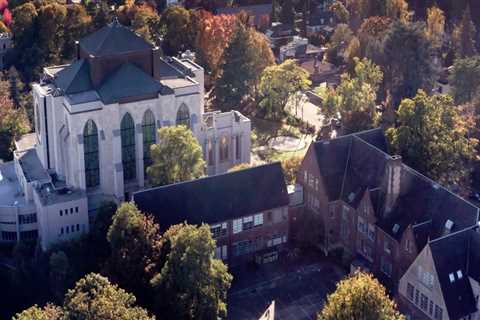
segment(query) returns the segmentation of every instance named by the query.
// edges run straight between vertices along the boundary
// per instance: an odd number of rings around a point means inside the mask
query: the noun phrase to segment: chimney
[[[389,157],[386,170],[386,175],[385,180],[386,188],[385,207],[384,214],[385,218],[391,212],[400,193],[400,187],[402,164],[402,158],[398,154],[393,156]]]

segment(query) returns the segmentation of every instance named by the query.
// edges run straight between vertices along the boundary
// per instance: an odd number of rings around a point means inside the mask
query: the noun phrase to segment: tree
[[[216,83],[215,90],[217,103],[221,110],[225,110],[238,109],[244,97],[250,93],[251,86],[254,85],[257,76],[252,62],[259,56],[255,53],[256,48],[251,47],[251,35],[246,27],[242,24],[238,22],[236,28],[228,47],[225,49],[222,67],[222,74]]]
[[[377,319],[404,320],[405,318],[398,312],[396,304],[389,298],[384,287],[370,274],[362,273],[358,272],[346,279],[340,281],[337,285],[336,291],[328,296],[326,304],[323,309],[319,314],[317,318],[319,320],[356,319]]]
[[[387,130],[387,136],[394,151],[401,155],[405,163],[434,180],[447,185],[461,183],[467,176],[471,167],[471,163],[475,156],[475,148],[478,140],[467,137],[468,128],[460,116],[459,111],[453,103],[452,98],[446,95],[438,95],[428,96],[424,91],[420,90],[413,99],[404,99],[397,112],[398,127]]]
[[[452,39],[454,43],[455,48],[457,57],[462,58],[470,56],[475,55],[477,51],[476,48],[476,44],[475,40],[476,36],[476,29],[474,24],[471,19],[471,14],[469,5],[467,6],[464,12],[461,20],[459,24],[455,28],[452,35]]]
[[[295,9],[293,5],[292,0],[283,0],[283,3],[281,7],[280,18],[280,22],[287,25],[292,25],[293,27],[295,20]]]
[[[408,10],[408,4],[406,0],[388,0],[386,1],[385,12],[385,16],[386,16],[392,19],[401,21],[403,23],[407,23],[411,20],[411,15],[409,11]]]
[[[234,172],[246,169],[251,168],[251,164],[249,163],[242,163],[238,164],[228,170],[229,174],[231,172]]]
[[[441,9],[436,6],[427,9],[427,25],[426,30],[428,39],[430,40],[434,48],[439,48],[442,46],[443,38],[445,34],[445,17],[444,13]]]
[[[67,8],[67,15],[65,21],[65,33],[64,46],[62,54],[63,58],[68,59],[75,57],[76,53],[75,41],[77,41],[86,35],[90,30],[92,22],[92,18],[88,14],[84,6],[82,5],[73,4]]]
[[[166,318],[215,320],[221,318],[225,318],[227,310],[226,303],[226,295],[233,277],[228,273],[227,268],[222,261],[214,258],[216,244],[212,238],[209,225],[203,225],[198,227],[184,224],[179,226],[174,226],[164,234],[169,244],[170,250],[167,256],[167,260],[161,271],[152,280],[152,284],[157,291],[156,300],[158,307]]]
[[[262,73],[259,86],[260,101],[259,106],[264,115],[275,119],[279,119],[285,115],[285,108],[290,97],[300,91],[305,90],[309,87],[311,83],[308,72],[296,64],[295,60],[287,60],[281,64],[268,67]]]
[[[346,7],[345,7],[343,3],[337,0],[330,6],[330,10],[334,13],[337,20],[340,23],[348,24],[350,19],[350,14]]]
[[[47,304],[43,309],[35,305],[17,314],[13,318],[13,320],[61,320],[65,319],[64,314],[62,308],[51,304]]]
[[[70,269],[69,262],[67,255],[62,251],[54,252],[50,255],[49,263],[50,275],[49,273],[50,280],[50,284],[53,294],[57,301],[61,301],[68,287],[68,277]]]
[[[336,27],[334,32],[331,37],[330,41],[328,45],[327,58],[330,62],[337,65],[342,63],[343,61],[344,52],[353,37],[353,33],[348,26],[349,25],[339,23]]]
[[[283,171],[285,177],[285,181],[287,185],[291,185],[295,184],[297,174],[303,159],[301,156],[293,156],[289,158],[282,161],[281,163]]]
[[[163,48],[165,52],[170,55],[175,55],[188,49],[192,49],[195,37],[192,21],[192,13],[188,10],[180,6],[169,6],[163,13],[160,19],[160,24],[164,30],[164,39]]]
[[[65,297],[64,307],[65,319],[104,320],[127,320],[131,319],[148,320],[154,320],[155,318],[148,315],[148,312],[143,308],[135,306],[136,299],[134,295],[128,293],[116,285],[110,283],[108,279],[98,274],[91,273],[78,281],[73,289],[69,290]]]
[[[198,30],[195,41],[195,48],[202,65],[204,65],[211,76],[212,80],[217,79],[221,73],[221,66],[223,63],[223,57],[224,51],[227,47],[234,32],[237,19],[235,15],[214,15],[211,13],[200,9],[196,14],[196,25]]]
[[[10,98],[10,87],[8,81],[0,81],[0,159],[7,160],[12,159],[12,153],[14,149],[14,141],[22,135],[28,132],[29,128],[27,117],[23,109],[16,109],[13,104],[12,100]]]
[[[162,238],[159,232],[159,226],[154,222],[152,217],[142,214],[133,203],[123,203],[113,217],[113,220],[108,232],[107,237],[111,247],[111,255],[107,262],[107,271],[112,280],[127,290],[137,295],[142,302],[150,298],[150,287],[149,282],[153,272],[160,261],[160,256],[162,244]]]
[[[414,96],[419,88],[430,92],[436,79],[437,70],[435,69],[433,64],[431,43],[427,38],[424,29],[424,25],[419,23],[413,23],[407,24],[399,22],[394,22],[384,41],[382,65],[385,76],[385,84],[386,88],[392,95],[393,101],[393,105],[397,105],[402,98]]]
[[[268,41],[265,35],[259,32],[252,28],[249,28],[249,38],[250,46],[255,49],[253,52],[253,60],[251,61],[253,68],[253,72],[255,79],[250,80],[254,83],[254,87],[257,88],[260,80],[260,77],[263,71],[267,67],[275,64],[275,58]]]
[[[367,59],[360,60],[355,57],[355,68],[353,78],[348,74],[343,74],[340,85],[335,89],[331,89],[327,90],[325,98],[325,113],[331,117],[334,117],[340,113],[342,126],[345,133],[351,133],[372,128],[378,123],[379,115],[376,109],[376,102],[378,87],[382,80],[383,76],[380,68]]]
[[[470,101],[480,93],[480,56],[474,56],[455,60],[449,81],[452,89],[452,94],[457,104],[462,104]]]
[[[183,126],[175,126],[171,127],[164,127],[158,130],[159,143],[151,146],[151,155],[153,163],[147,170],[147,174],[151,181],[155,185],[163,185],[181,182],[198,178],[204,174],[205,163],[203,159],[202,149],[191,130]]]
[[[65,31],[64,27],[67,16],[67,11],[66,7],[57,3],[52,3],[39,8],[37,20],[38,30],[37,34],[38,40],[38,45],[41,51],[41,59],[40,67],[46,64],[57,64],[61,63],[61,51],[64,46],[65,36],[64,38]]]
[[[145,39],[155,45],[158,41],[158,33],[160,18],[152,7],[146,4],[142,4],[134,7],[135,8],[133,18],[131,23],[134,31],[142,35],[144,39]],[[189,48],[191,48],[191,42],[185,45]],[[170,36],[172,34],[167,32]]]
[[[383,65],[382,61],[383,57],[382,55],[383,49],[383,42],[391,26],[392,22],[391,18],[384,17],[375,16],[367,18],[363,21],[358,32],[358,37],[360,44],[360,57],[364,57],[379,65]]]

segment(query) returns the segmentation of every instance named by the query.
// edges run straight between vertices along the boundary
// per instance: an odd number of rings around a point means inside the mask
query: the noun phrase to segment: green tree
[[[194,44],[195,36],[192,20],[192,13],[188,10],[180,6],[169,6],[163,13],[160,20],[160,24],[164,34],[164,39],[163,48],[165,52],[170,55],[175,55],[188,49],[192,49]]]
[[[57,251],[59,252],[54,252],[50,255],[49,264],[50,273],[49,274],[51,290],[53,291],[53,294],[57,301],[61,301],[69,285],[68,281],[68,277],[70,273],[70,267],[68,258],[66,254],[62,251]]]
[[[47,304],[43,309],[35,305],[17,314],[13,318],[13,320],[64,320],[64,314],[62,308],[51,304]]]
[[[418,89],[431,90],[436,79],[437,70],[434,68],[432,56],[432,48],[431,43],[427,38],[424,24],[418,23],[411,23],[407,24],[396,21],[393,24],[384,41],[382,65],[385,77],[385,82],[386,88],[392,95],[393,101],[393,105],[398,105],[399,101],[404,98],[413,97],[416,93]]]
[[[62,54],[63,58],[67,59],[71,59],[75,57],[76,53],[75,41],[79,40],[86,35],[90,31],[92,22],[92,18],[88,14],[84,6],[83,5],[73,4],[67,8],[67,14],[64,27],[65,29],[64,46]]]
[[[462,58],[470,56],[475,55],[477,51],[476,48],[476,44],[475,40],[476,36],[476,29],[474,24],[471,19],[471,14],[469,5],[467,6],[463,14],[462,18],[460,22],[455,28],[452,35],[452,39],[454,43],[455,48],[457,57]]]
[[[198,227],[184,224],[179,226],[174,226],[163,235],[169,244],[170,250],[167,256],[167,260],[160,272],[152,280],[152,284],[157,292],[156,298],[157,306],[166,318],[215,320],[226,317],[227,308],[226,303],[226,295],[233,277],[228,273],[227,268],[222,261],[214,258],[216,244],[212,238],[209,225],[203,225]]]
[[[41,51],[41,58],[39,68],[40,68],[47,64],[58,64],[62,61],[61,57],[65,42],[65,29],[64,27],[67,19],[67,11],[66,6],[56,3],[51,3],[39,8],[37,20],[37,43]]]
[[[221,110],[225,110],[238,109],[244,97],[251,92],[251,88],[257,78],[253,64],[257,55],[254,47],[251,46],[251,35],[246,27],[242,23],[237,22],[236,28],[228,46],[224,52],[224,61],[222,67],[223,73],[216,82],[215,91],[217,103]]]
[[[128,293],[116,285],[110,283],[108,279],[98,274],[91,273],[78,281],[73,289],[69,290],[65,297],[64,306],[65,319],[102,320],[128,320],[132,319],[145,320],[152,320],[156,318],[149,316],[147,311],[140,307],[135,306],[136,299],[134,295]]]
[[[160,256],[162,244],[162,238],[159,232],[159,226],[154,222],[152,217],[142,214],[133,203],[123,203],[115,214],[107,235],[111,248],[111,255],[107,262],[107,271],[110,278],[116,283],[130,292],[133,292],[142,301],[147,301],[150,297],[150,287],[149,282],[158,262],[160,261]]]
[[[285,179],[285,181],[287,185],[291,185],[295,184],[297,174],[299,170],[301,163],[303,159],[301,156],[293,156],[289,158],[282,161],[281,163]]]
[[[340,281],[337,285],[336,291],[328,296],[326,304],[323,309],[318,315],[317,320],[323,320],[352,319],[375,319],[404,320],[405,318],[398,312],[396,304],[389,298],[384,287],[370,274],[362,273],[356,273],[346,279]]]
[[[467,132],[470,130],[460,116],[458,108],[453,103],[452,98],[446,95],[438,95],[428,96],[424,91],[420,90],[413,99],[404,99],[397,112],[398,127],[387,130],[387,136],[394,151],[402,156],[405,163],[434,180],[447,185],[460,183],[468,176],[472,160],[475,159],[477,140],[467,137]]]
[[[452,93],[456,104],[462,104],[470,101],[480,93],[480,56],[474,56],[455,60],[449,81],[452,89]]]
[[[289,100],[289,98],[300,91],[306,90],[311,84],[308,72],[296,64],[295,60],[287,60],[281,64],[268,67],[262,73],[259,86],[260,101],[259,106],[264,115],[271,118],[278,119],[285,116],[285,109]]]
[[[154,9],[150,6],[146,4],[135,6],[135,9],[132,21],[131,22],[133,30],[143,36],[143,38],[152,43],[152,44],[156,44],[158,41],[158,32],[159,28],[160,18]]]
[[[391,18],[384,17],[375,16],[367,18],[363,21],[357,34],[357,36],[360,42],[360,57],[365,57],[373,62],[378,65],[382,65],[383,58],[382,54],[383,50],[383,43],[384,39],[388,32],[391,26],[392,22]]]
[[[353,33],[347,24],[340,23],[336,27],[334,32],[331,37],[329,44],[328,42],[327,60],[332,63],[337,65],[343,63],[344,53],[353,37]]]
[[[151,155],[153,163],[147,170],[147,174],[149,178],[154,185],[165,185],[190,180],[201,177],[204,173],[205,164],[203,157],[202,149],[191,130],[184,126],[174,126],[170,127],[164,127],[158,130],[159,143],[151,146]]]
[[[441,9],[436,6],[427,9],[427,15],[426,28],[427,36],[432,43],[434,48],[440,48],[443,42],[443,38],[445,34],[445,17],[444,13]]]
[[[350,19],[350,14],[346,7],[345,7],[343,3],[337,0],[330,6],[330,10],[334,13],[337,20],[340,23],[348,24]]]
[[[355,68],[353,78],[348,74],[343,74],[340,85],[335,89],[328,89],[325,96],[325,112],[328,116],[333,117],[340,114],[343,129],[345,133],[351,133],[372,128],[378,123],[379,117],[376,108],[376,102],[378,87],[382,80],[383,76],[380,68],[367,59],[360,60],[355,57]]]

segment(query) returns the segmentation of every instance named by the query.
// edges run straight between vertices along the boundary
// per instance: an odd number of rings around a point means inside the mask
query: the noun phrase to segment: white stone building
[[[130,199],[132,192],[142,189],[147,183],[146,168],[150,163],[149,146],[157,141],[156,131],[159,127],[183,124],[190,128],[203,148],[207,175],[223,173],[236,164],[250,162],[250,120],[236,111],[221,113],[204,111],[204,70],[191,60],[162,57],[159,49],[152,46],[139,36],[117,22],[113,23],[77,42],[77,57],[72,64],[45,68],[41,81],[32,86],[35,112],[35,132],[18,141],[14,161],[0,166],[0,241],[14,241],[22,238],[22,228],[37,232],[44,249],[54,242],[88,230],[89,213],[94,213],[103,200],[108,199],[118,202]],[[19,222],[25,214],[31,214],[31,223],[24,226]]]

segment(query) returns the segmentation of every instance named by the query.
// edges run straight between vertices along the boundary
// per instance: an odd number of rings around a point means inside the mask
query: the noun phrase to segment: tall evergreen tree
[[[474,55],[477,53],[475,39],[476,37],[476,29],[474,23],[472,22],[471,15],[470,6],[467,5],[461,20],[459,24],[455,29],[453,33],[453,40],[455,45],[456,55],[457,57],[462,58]]]

